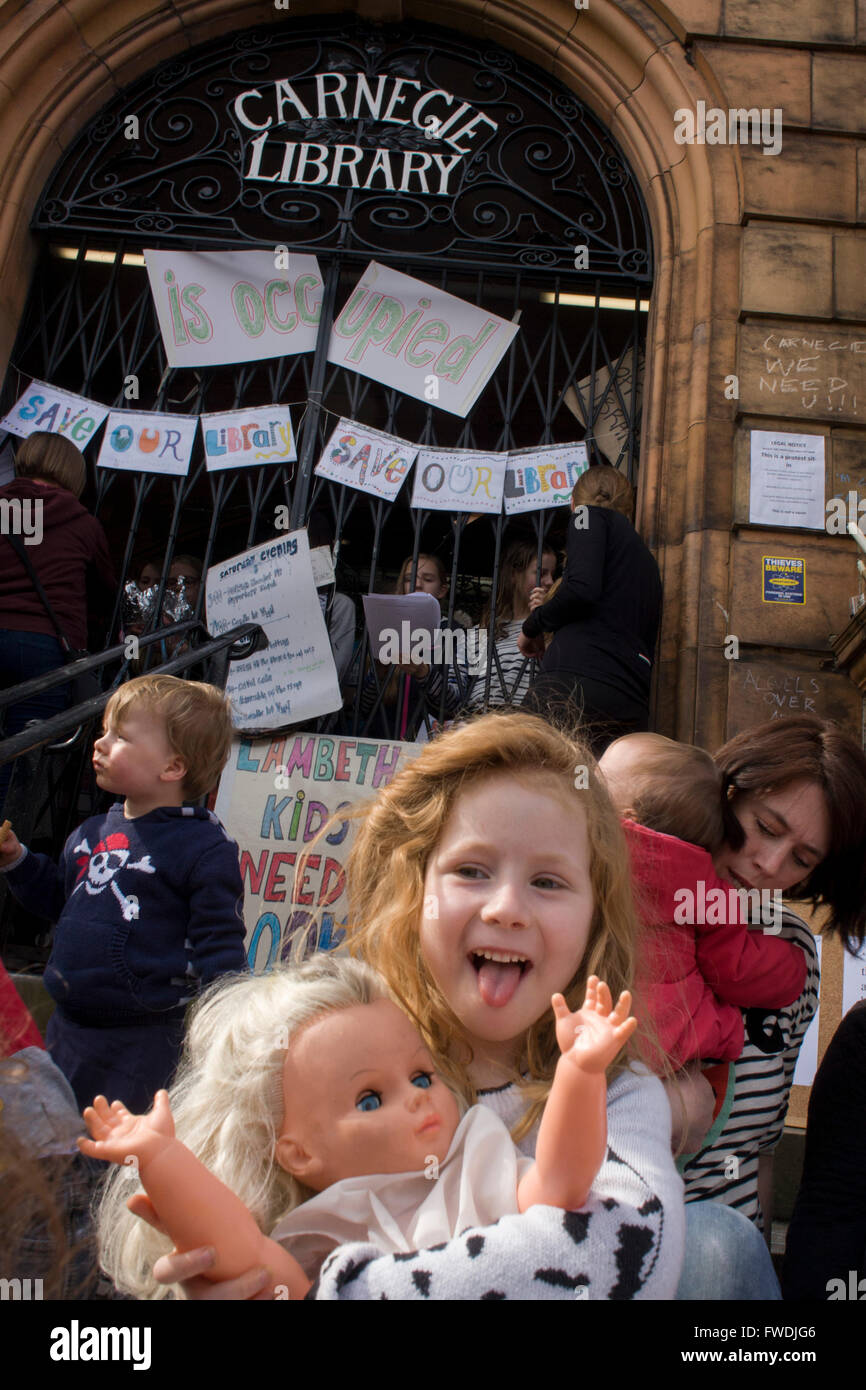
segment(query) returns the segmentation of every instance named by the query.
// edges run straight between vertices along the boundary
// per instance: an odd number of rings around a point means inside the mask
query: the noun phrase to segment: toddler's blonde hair
[[[231,704],[225,693],[213,685],[180,679],[171,675],[153,674],[134,678],[118,688],[107,702],[104,718],[122,727],[124,717],[143,710],[162,721],[168,743],[173,751],[184,760],[187,770],[183,780],[185,800],[195,801],[214,787],[230,754],[233,731]]]

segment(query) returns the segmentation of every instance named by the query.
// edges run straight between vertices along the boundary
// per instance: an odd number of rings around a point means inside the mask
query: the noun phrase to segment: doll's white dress
[[[431,1159],[425,1171],[355,1177],[338,1182],[288,1213],[270,1234],[296,1258],[310,1278],[315,1278],[323,1260],[335,1247],[352,1242],[371,1242],[387,1255],[429,1249],[471,1227],[489,1226],[505,1215],[517,1214],[517,1184],[533,1161],[519,1154],[504,1123],[487,1106],[475,1105],[462,1117],[444,1161],[438,1165]]]

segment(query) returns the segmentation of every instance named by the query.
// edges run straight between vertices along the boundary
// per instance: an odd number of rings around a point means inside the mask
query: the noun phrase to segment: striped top
[[[537,663],[523,656],[517,645],[517,638],[523,627],[523,619],[517,619],[507,623],[503,636],[495,643],[488,642],[488,658],[490,666],[490,684],[487,708],[509,704],[520,705],[528,691],[531,677],[537,668]],[[484,705],[486,669],[474,679],[466,703],[469,709],[481,709]],[[478,641],[478,635],[484,629],[470,629],[467,635],[468,641]]]
[[[716,1142],[685,1165],[686,1202],[711,1198],[731,1205],[762,1227],[763,1219],[757,1192],[758,1163],[760,1155],[772,1153],[781,1136],[795,1067],[801,1043],[818,1006],[819,970],[814,937],[801,919],[785,909],[780,935],[800,945],[807,957],[807,975],[802,994],[791,1005],[779,1010],[747,1009],[744,1013],[746,1040],[743,1051],[735,1065],[735,1088],[732,1108],[727,1122]]]

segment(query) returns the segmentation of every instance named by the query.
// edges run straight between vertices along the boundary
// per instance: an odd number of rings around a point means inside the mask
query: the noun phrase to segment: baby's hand
[[[81,1152],[98,1159],[137,1166],[138,1161],[150,1158],[174,1138],[174,1126],[166,1090],[157,1092],[152,1112],[144,1116],[133,1115],[117,1100],[110,1107],[104,1095],[96,1097],[93,1107],[87,1107],[82,1113],[91,1137],[77,1140]]]
[[[559,994],[553,996],[552,1005],[556,1018],[556,1036],[562,1054],[583,1071],[593,1073],[602,1073],[613,1060],[637,1027],[637,1019],[630,1017],[631,994],[623,991],[614,1009],[607,985],[591,975],[587,982],[586,995],[583,1007],[575,1013],[571,1013],[563,996]]]

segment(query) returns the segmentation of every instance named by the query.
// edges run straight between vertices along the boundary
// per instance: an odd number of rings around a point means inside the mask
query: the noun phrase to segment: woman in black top
[[[527,617],[517,643],[525,656],[543,656],[541,672],[524,703],[539,714],[554,708],[580,710],[596,757],[616,736],[647,729],[651,671],[661,612],[661,582],[657,564],[631,523],[635,492],[624,475],[608,465],[589,468],[575,483],[571,503],[573,518],[568,530],[566,566],[558,591]],[[545,653],[542,633],[555,634]]]

